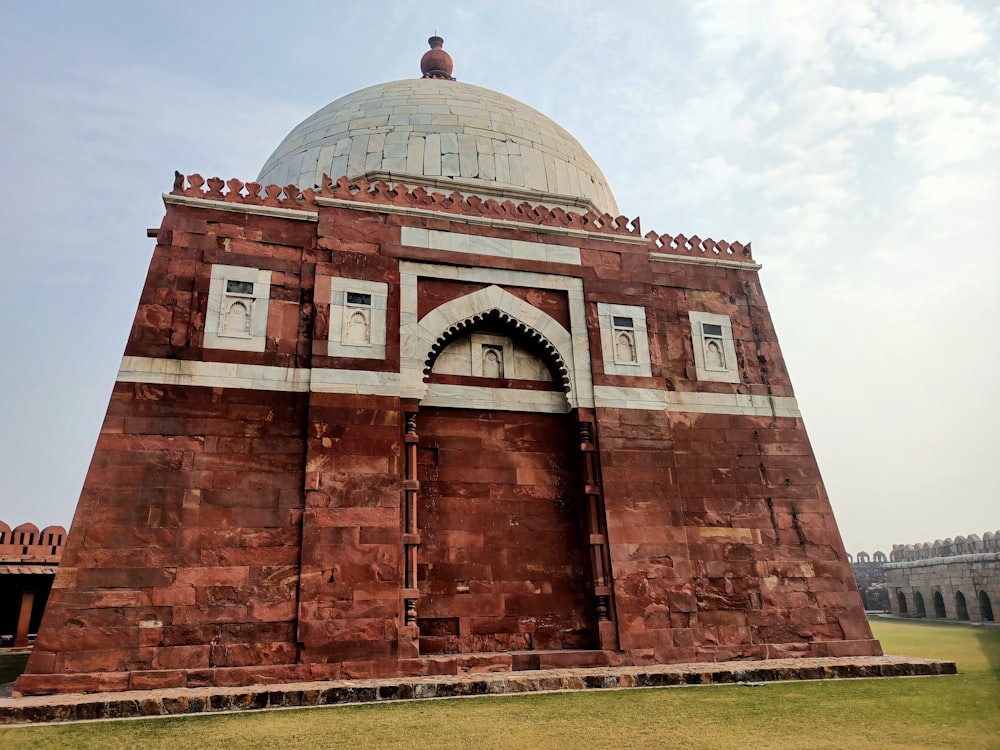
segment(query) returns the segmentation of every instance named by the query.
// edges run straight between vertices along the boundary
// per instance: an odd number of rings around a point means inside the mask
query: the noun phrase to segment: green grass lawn
[[[226,715],[25,727],[0,730],[0,748],[27,748],[239,748],[449,748],[502,749],[511,748],[818,748],[1000,748],[1000,630],[928,623],[875,621],[872,626],[887,653],[955,660],[961,673],[955,676],[769,684],[761,687],[727,686],[626,690],[461,699],[276,711]]]

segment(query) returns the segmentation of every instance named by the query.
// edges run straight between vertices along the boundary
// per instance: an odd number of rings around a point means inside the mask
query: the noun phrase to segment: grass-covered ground
[[[23,748],[186,748],[406,748],[410,749],[577,748],[882,748],[1000,748],[1000,629],[877,620],[872,625],[886,653],[957,660],[960,673],[956,676],[770,684],[761,687],[723,686],[609,691],[460,699],[209,716],[0,729],[0,748],[13,750]]]

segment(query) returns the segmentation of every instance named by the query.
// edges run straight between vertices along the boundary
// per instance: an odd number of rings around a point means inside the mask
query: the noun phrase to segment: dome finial
[[[427,40],[431,49],[422,56],[420,63],[423,78],[428,78],[446,80],[456,80],[452,75],[453,69],[453,62],[451,56],[443,48],[444,39],[435,34]]]

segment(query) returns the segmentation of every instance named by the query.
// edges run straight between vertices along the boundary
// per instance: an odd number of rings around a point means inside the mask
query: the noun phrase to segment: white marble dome
[[[534,109],[506,95],[472,85],[449,80],[417,79],[380,84],[354,92],[325,106],[293,129],[264,164],[257,181],[264,184],[295,184],[302,188],[318,186],[324,172],[334,179],[346,175],[351,178],[370,175],[405,183],[431,185],[440,190],[455,189],[519,202],[523,200],[585,210],[589,201],[595,211],[618,216],[618,207],[603,174],[588,153],[564,128]]]

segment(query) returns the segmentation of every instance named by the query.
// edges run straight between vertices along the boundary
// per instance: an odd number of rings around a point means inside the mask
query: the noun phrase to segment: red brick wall
[[[421,531],[419,581],[422,596],[418,604],[421,654],[592,647],[594,641],[586,594],[582,536],[580,469],[574,446],[575,420],[566,415],[471,411],[462,409],[425,408],[419,412],[419,520]]]
[[[284,664],[296,661],[295,630],[304,477],[306,396],[296,394],[192,387],[118,384],[115,388],[62,561],[29,668],[31,673],[133,672],[132,686],[141,685],[146,670],[194,670]],[[169,673],[155,678],[173,684],[191,684],[191,680]]]
[[[640,657],[669,661],[838,654],[847,652],[870,653],[870,632],[801,419],[598,409],[598,427],[621,645]],[[837,641],[864,641],[849,645]]]
[[[343,661],[380,662],[395,658],[402,575],[401,564],[402,415],[397,398],[313,393],[311,398],[308,433],[308,456],[305,478],[306,493],[299,623],[299,639],[304,646],[303,659],[308,662],[336,664]]]

